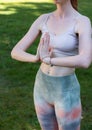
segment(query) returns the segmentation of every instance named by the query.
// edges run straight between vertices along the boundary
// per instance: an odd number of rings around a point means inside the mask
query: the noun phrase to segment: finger
[[[46,35],[47,39],[47,44],[49,44],[50,40],[50,35],[48,34]]]
[[[49,37],[46,37],[46,39],[44,39],[44,48],[47,50],[49,50]]]
[[[49,49],[50,56],[52,56],[53,52],[53,49],[55,48],[52,47],[50,48]]]
[[[50,39],[50,36],[47,32],[46,37],[47,42],[46,40],[47,44],[49,44]]]
[[[43,39],[40,39],[39,46],[38,44],[38,49],[39,51],[42,43],[43,45]]]
[[[49,44],[50,38],[50,36],[47,32],[44,36],[44,43]]]
[[[39,47],[40,53],[43,47],[43,43],[40,43]]]
[[[38,46],[39,52],[41,50],[44,40],[45,39],[41,38]]]
[[[44,39],[42,39],[44,38],[40,39],[39,48],[40,52],[42,48],[43,48],[44,44]]]

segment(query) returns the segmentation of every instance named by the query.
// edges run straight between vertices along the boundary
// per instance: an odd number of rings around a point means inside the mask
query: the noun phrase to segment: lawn
[[[37,71],[40,65],[40,63],[35,64],[33,63],[25,63],[21,62],[11,59],[10,55],[11,51],[14,46],[27,31],[31,25],[34,20],[40,15],[44,13],[47,13],[54,10],[55,6],[52,4],[50,0],[44,1],[46,0],[40,0],[38,3],[37,0],[0,0],[0,62],[0,114],[0,130],[40,130],[39,124],[36,116],[34,107],[33,98],[33,89],[35,77]],[[89,69],[77,69],[76,72],[77,76],[81,85],[81,95],[83,110],[83,118],[81,126],[81,130],[92,130],[92,67],[91,65]],[[92,12],[91,14],[92,1],[88,0],[79,0],[79,12],[86,15],[92,20]],[[39,37],[32,46],[32,47],[28,49],[28,52],[35,54],[37,45],[39,41]]]

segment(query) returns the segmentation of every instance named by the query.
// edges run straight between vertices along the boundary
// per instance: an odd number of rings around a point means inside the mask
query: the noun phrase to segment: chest
[[[67,33],[63,33],[62,35],[54,35],[54,36],[50,34],[50,47],[60,50],[66,51],[70,51],[74,49],[78,46],[78,36],[77,38],[76,34],[72,34],[71,32],[65,32]]]
[[[46,27],[46,24],[44,24],[41,29],[42,35],[43,38],[44,36],[44,35],[47,31],[49,33],[50,37],[50,44],[49,42],[50,47],[61,51],[72,51],[76,49],[77,47],[78,49],[78,37],[75,32],[74,30],[74,26],[71,27],[66,30],[65,29],[62,33],[60,28],[60,32],[58,33],[55,32],[55,34],[51,29],[50,31],[51,27],[49,30],[47,25]]]

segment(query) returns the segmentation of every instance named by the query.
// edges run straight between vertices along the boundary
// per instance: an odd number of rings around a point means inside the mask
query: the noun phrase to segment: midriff
[[[40,68],[42,71],[44,73],[48,75],[55,76],[65,76],[73,74],[75,72],[75,68],[66,67],[56,66],[54,65],[52,66],[45,63],[42,63],[40,67]],[[57,54],[59,55],[55,54],[53,54],[55,55],[51,57],[66,57],[66,55]]]

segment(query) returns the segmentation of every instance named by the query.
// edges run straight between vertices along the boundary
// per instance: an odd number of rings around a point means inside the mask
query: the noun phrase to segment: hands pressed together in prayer
[[[49,45],[50,39],[50,37],[48,33],[46,33],[42,39],[40,41],[37,51],[36,57],[41,61],[47,64],[51,64],[51,56],[52,50]]]

